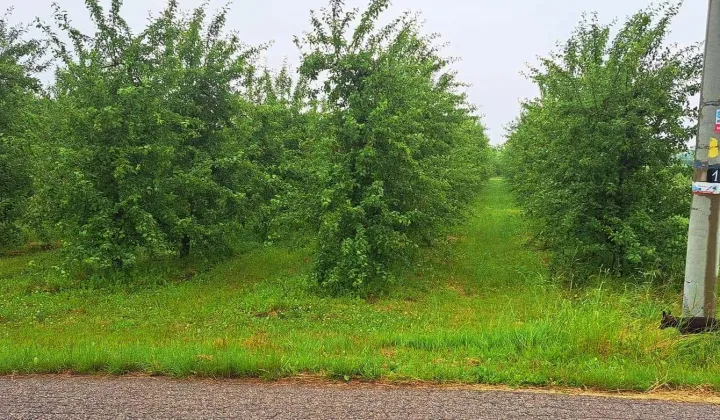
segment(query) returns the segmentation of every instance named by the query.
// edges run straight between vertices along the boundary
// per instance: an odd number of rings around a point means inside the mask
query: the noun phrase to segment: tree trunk
[[[181,240],[180,257],[183,258],[187,258],[190,254],[191,245],[191,241],[189,236],[185,235]]]
[[[111,259],[112,268],[117,271],[121,271],[124,267],[124,260],[116,255],[114,255]],[[122,223],[124,215],[123,208],[117,210],[113,216],[113,222],[115,227],[121,228]],[[114,234],[112,240],[114,244],[118,244],[119,240]]]

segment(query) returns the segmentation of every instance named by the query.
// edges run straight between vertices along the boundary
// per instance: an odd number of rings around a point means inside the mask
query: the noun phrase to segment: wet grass
[[[678,309],[681,298],[678,290],[592,279],[588,287],[574,288],[549,280],[540,254],[526,246],[526,227],[522,215],[515,209],[501,179],[493,179],[469,219],[448,237],[445,244],[427,252],[387,295],[368,299],[327,297],[317,293],[307,276],[311,264],[308,251],[261,247],[228,262],[212,266],[199,262],[159,262],[146,272],[146,281],[104,285],[73,280],[56,265],[57,256],[52,252],[0,258],[0,373],[106,372],[116,374],[139,372],[176,376],[245,377],[279,378],[308,372],[334,378],[349,378],[526,385],[551,385],[633,390],[703,386],[720,391],[720,340],[714,335],[683,337],[673,330],[658,330],[659,313],[664,309]]]

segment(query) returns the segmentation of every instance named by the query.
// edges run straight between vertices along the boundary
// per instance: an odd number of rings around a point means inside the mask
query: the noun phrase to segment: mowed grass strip
[[[720,391],[720,340],[714,335],[683,337],[674,331],[657,329],[661,309],[678,309],[681,294],[675,289],[658,290],[651,285],[626,285],[595,279],[592,287],[572,288],[549,280],[540,254],[526,246],[527,228],[522,215],[515,209],[503,179],[493,179],[466,222],[447,237],[446,243],[426,252],[386,296],[372,299],[326,297],[316,292],[307,275],[311,264],[308,251],[291,251],[274,247],[259,248],[207,270],[169,260],[149,267],[147,275],[164,281],[92,288],[66,279],[51,252],[0,259],[0,373],[113,373],[141,372],[174,376],[247,377],[277,378],[309,373],[335,378],[400,380],[521,385],[551,385],[633,390],[704,386]]]

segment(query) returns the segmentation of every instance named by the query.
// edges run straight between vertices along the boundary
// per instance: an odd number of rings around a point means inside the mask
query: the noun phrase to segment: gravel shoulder
[[[194,379],[176,380],[167,378],[140,376],[108,377],[95,376],[44,375],[40,376],[0,376],[0,418],[21,419],[70,418],[186,418],[300,419],[374,418],[431,419],[446,418],[601,419],[720,418],[720,401],[716,394],[675,392],[610,396],[566,390],[539,392],[531,390],[515,391],[485,387],[446,386],[438,387],[379,384],[349,384],[320,381],[314,379],[265,382],[254,380],[204,380]],[[686,402],[654,399],[673,397]]]

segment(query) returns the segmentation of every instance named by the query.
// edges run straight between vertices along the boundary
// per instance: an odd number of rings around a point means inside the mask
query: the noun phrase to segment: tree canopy
[[[616,275],[667,279],[682,273],[690,194],[688,186],[689,168],[677,158],[696,131],[689,122],[695,118],[695,110],[689,104],[690,98],[698,92],[701,58],[697,46],[682,48],[664,45],[670,23],[679,8],[665,5],[636,13],[620,26],[599,24],[596,15],[584,19],[561,50],[542,60],[541,66],[529,69],[529,77],[539,88],[540,96],[524,103],[522,113],[513,126],[503,153],[514,169],[510,174],[516,192],[527,213],[539,222],[539,239],[552,251],[555,269],[581,276],[606,271]]]
[[[341,0],[332,0],[328,8],[312,16],[312,31],[297,41],[304,54],[300,73],[312,81],[326,114],[324,125],[329,156],[329,169],[322,193],[316,275],[318,282],[332,289],[360,289],[389,280],[392,266],[404,261],[415,247],[432,237],[441,225],[456,216],[482,184],[487,140],[453,73],[447,70],[448,60],[440,56],[433,37],[422,35],[417,21],[411,14],[404,15],[377,29],[378,18],[390,3],[386,0],[373,0],[362,14],[357,9],[346,11]]]
[[[0,17],[0,247],[15,244],[20,240],[20,227],[18,222],[24,212],[27,201],[32,192],[32,182],[30,169],[27,164],[28,144],[26,136],[29,124],[32,119],[31,110],[36,94],[40,92],[40,85],[37,74],[46,68],[47,63],[43,59],[46,43],[33,39],[27,39],[28,26],[11,26],[9,12]]]

